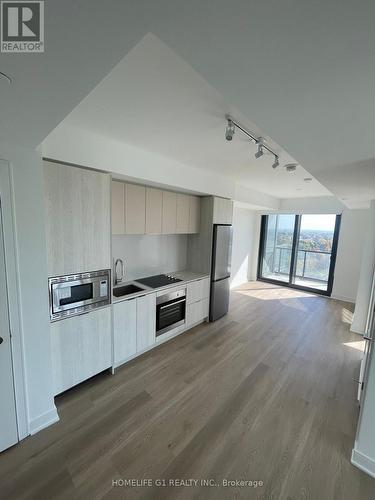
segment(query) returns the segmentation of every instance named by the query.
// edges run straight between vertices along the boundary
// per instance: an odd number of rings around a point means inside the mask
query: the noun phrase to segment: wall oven
[[[156,335],[157,337],[181,325],[185,324],[186,312],[186,289],[181,289],[181,290],[170,292],[157,297],[156,304]]]
[[[55,321],[76,315],[82,314],[94,309],[110,304],[111,300],[110,295],[110,269],[49,278],[50,316],[51,321]]]

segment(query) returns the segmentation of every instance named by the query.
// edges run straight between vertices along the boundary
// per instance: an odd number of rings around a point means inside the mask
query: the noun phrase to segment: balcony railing
[[[296,268],[296,277],[303,279],[307,279],[322,282],[327,282],[329,273],[330,261],[331,252],[316,250],[304,250],[298,250]],[[274,274],[289,275],[292,249],[281,246],[275,246],[273,251],[269,253],[269,267]]]

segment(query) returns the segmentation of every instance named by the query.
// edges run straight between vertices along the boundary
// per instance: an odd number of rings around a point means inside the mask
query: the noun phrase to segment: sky
[[[301,225],[301,229],[317,230],[332,231],[334,230],[336,215],[334,214],[306,214],[302,216]]]
[[[334,229],[336,214],[303,214],[301,222],[301,230],[312,230],[333,231]],[[295,218],[294,215],[279,215],[279,229],[288,230],[293,230],[294,226],[294,222]]]

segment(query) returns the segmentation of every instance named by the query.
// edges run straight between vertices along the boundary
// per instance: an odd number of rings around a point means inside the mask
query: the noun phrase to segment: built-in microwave
[[[51,321],[55,321],[76,315],[85,313],[97,308],[110,304],[111,300],[110,289],[110,269],[96,271],[49,278],[50,316]]]

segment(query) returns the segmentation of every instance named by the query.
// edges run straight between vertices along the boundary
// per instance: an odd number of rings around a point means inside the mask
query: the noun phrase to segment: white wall
[[[374,477],[375,477],[375,427],[374,425],[375,419],[375,350],[373,347],[372,353],[365,392],[364,401],[363,401],[361,414],[358,426],[357,435],[352,455],[352,462],[357,466]]]
[[[143,277],[186,269],[187,255],[187,235],[114,235],[112,238],[112,254],[115,261],[118,258],[123,259],[125,267],[125,274],[124,281],[127,281]]]
[[[233,212],[233,244],[232,251],[231,274],[231,288],[235,287],[251,279],[253,262],[253,252],[256,223],[256,212],[245,208],[239,208],[235,206]]]
[[[50,333],[48,309],[47,265],[45,231],[44,224],[44,203],[42,165],[40,156],[36,151],[23,149],[2,143],[0,143],[0,157],[10,163],[12,178],[13,200],[13,212],[16,242],[16,255],[18,270],[18,291],[19,295],[20,331],[13,333],[21,336],[25,368],[28,422],[30,432],[35,432],[39,429],[50,424],[58,418],[54,403],[51,370]]]
[[[353,319],[352,330],[359,333],[363,333],[365,332],[372,285],[372,280],[375,268],[375,202],[372,202],[372,207],[368,210],[369,214],[368,223],[366,227],[366,232],[362,244],[363,249],[361,266],[359,276],[359,281],[358,290],[356,298],[356,304]]]
[[[42,153],[45,158],[54,159],[59,161],[98,169],[110,172],[117,176],[124,176],[142,183],[150,182],[159,185],[201,193],[236,199],[236,190],[239,194],[242,201],[271,209],[278,207],[279,199],[250,189],[241,189],[232,178],[203,168],[198,168],[134,146],[108,137],[62,123],[42,142]]]
[[[341,213],[345,207],[335,196],[324,196],[322,197],[290,198],[280,200],[279,210],[280,212],[299,213]]]
[[[343,300],[355,302],[356,298],[359,280],[363,249],[369,222],[369,210],[355,210],[345,209],[342,214],[341,224],[333,287],[332,293],[332,297]]]

